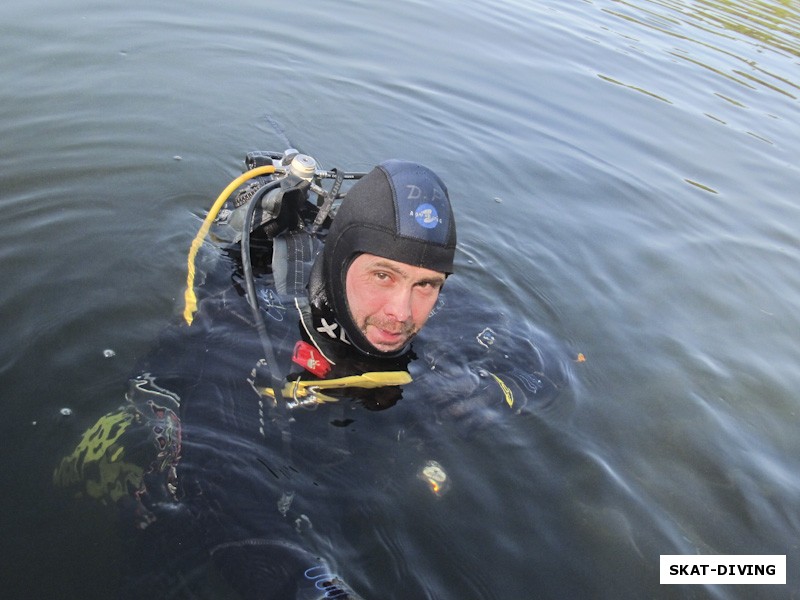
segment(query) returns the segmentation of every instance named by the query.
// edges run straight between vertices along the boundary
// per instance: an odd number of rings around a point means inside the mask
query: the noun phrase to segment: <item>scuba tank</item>
[[[246,171],[234,180],[224,189],[210,209],[193,241],[189,251],[185,297],[184,319],[190,326],[197,308],[195,292],[195,259],[204,240],[210,234],[212,240],[224,245],[241,244],[245,275],[252,266],[249,254],[251,232],[271,242],[282,231],[305,231],[313,238],[328,226],[339,202],[344,196],[342,186],[344,181],[360,179],[365,173],[318,169],[316,159],[290,148],[282,152],[258,151],[248,153],[245,158]],[[258,302],[253,292],[248,294],[248,301],[253,305]],[[330,187],[325,189],[324,180],[332,180]]]

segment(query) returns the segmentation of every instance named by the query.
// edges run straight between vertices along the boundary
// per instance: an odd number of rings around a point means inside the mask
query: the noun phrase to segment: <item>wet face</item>
[[[422,328],[435,304],[445,279],[443,273],[364,253],[353,260],[346,274],[346,295],[351,317],[362,333],[373,347],[382,352],[399,351]]]

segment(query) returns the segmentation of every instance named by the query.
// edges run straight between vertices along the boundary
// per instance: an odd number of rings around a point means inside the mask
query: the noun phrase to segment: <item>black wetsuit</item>
[[[255,390],[272,385],[263,363],[264,352],[255,331],[252,314],[235,276],[233,285],[203,299],[194,324],[172,327],[140,367],[160,386],[179,396],[182,436],[173,503],[148,504],[157,519],[145,530],[139,552],[150,564],[141,575],[143,581],[169,588],[177,585],[177,571],[191,572],[198,561],[210,562],[243,598],[291,599],[306,573],[325,571],[317,557],[327,548],[328,559],[335,561],[336,545],[347,544],[347,525],[377,491],[413,485],[416,472],[436,449],[439,422],[457,423],[462,432],[489,427],[507,416],[552,400],[565,379],[559,359],[546,359],[519,323],[515,332],[502,322],[503,318],[470,303],[451,281],[427,327],[410,352],[393,360],[367,359],[355,352],[339,351],[330,376],[409,369],[415,381],[402,388],[345,389],[339,401],[286,410]],[[295,343],[308,337],[295,308],[267,287],[268,277],[258,283],[259,296],[273,299],[262,306],[281,379],[316,378],[290,360]],[[236,267],[223,259],[220,269]],[[148,585],[126,586],[138,592]],[[193,587],[183,574],[183,585]]]
[[[349,545],[348,524],[368,514],[374,494],[403,493],[440,442],[439,424],[446,421],[462,432],[490,428],[499,421],[553,399],[566,379],[564,355],[542,355],[549,341],[529,325],[492,312],[486,303],[450,280],[426,327],[406,354],[391,358],[370,358],[318,331],[297,286],[276,285],[269,259],[264,259],[255,285],[275,364],[264,365],[265,350],[245,295],[237,256],[211,248],[211,260],[194,323],[171,326],[136,370],[126,408],[133,422],[147,429],[143,443],[156,444],[157,458],[149,457],[141,481],[128,480],[138,532],[122,596],[132,597],[205,597],[210,585],[218,585],[246,599],[279,600],[344,597],[332,583],[329,565],[336,563],[339,548]],[[307,397],[286,397],[277,402],[264,388],[276,389],[276,381],[307,381],[321,378],[291,359],[300,340],[324,351],[333,364],[323,379],[373,372],[410,372],[414,381],[408,385],[321,391],[337,400],[313,404]],[[261,249],[272,256],[270,242]],[[309,262],[293,266],[304,271]]]

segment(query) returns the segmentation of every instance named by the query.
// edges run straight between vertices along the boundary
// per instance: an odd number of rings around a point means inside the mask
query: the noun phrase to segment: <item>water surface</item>
[[[459,278],[492,298],[498,312],[534,326],[587,359],[574,365],[571,391],[499,436],[489,432],[454,442],[442,458],[457,485],[435,505],[410,496],[383,500],[385,519],[369,556],[341,556],[368,597],[403,597],[403,577],[429,598],[601,598],[638,597],[789,598],[798,593],[798,415],[800,303],[798,67],[800,12],[794,2],[490,2],[285,4],[268,7],[256,2],[125,5],[12,1],[1,7],[0,68],[0,223],[4,345],[0,354],[4,584],[9,598],[87,598],[112,596],[125,555],[113,511],[53,496],[51,470],[97,416],[117,405],[135,359],[180,311],[185,255],[203,212],[240,168],[245,151],[295,145],[327,166],[361,171],[392,155],[417,160],[435,168],[447,183],[459,214]],[[788,578],[784,587],[660,587],[659,554],[787,554]]]

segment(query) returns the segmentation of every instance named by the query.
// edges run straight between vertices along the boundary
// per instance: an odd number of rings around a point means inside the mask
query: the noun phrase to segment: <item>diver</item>
[[[179,585],[197,595],[208,580],[197,575],[196,563],[207,563],[239,597],[269,600],[360,599],[331,566],[330,547],[347,536],[336,528],[355,497],[368,497],[375,472],[386,473],[400,431],[413,431],[421,406],[400,401],[413,384],[420,386],[415,396],[428,398],[433,420],[459,420],[486,425],[500,408],[520,413],[530,398],[552,398],[564,383],[563,365],[544,356],[521,327],[515,329],[496,314],[490,328],[484,321],[455,357],[446,321],[428,340],[416,338],[431,316],[456,310],[460,319],[470,314],[470,304],[450,306],[442,292],[456,262],[456,224],[447,188],[432,170],[413,162],[389,159],[365,174],[351,175],[357,181],[343,194],[340,189],[347,174],[332,172],[333,189],[319,186],[315,160],[294,151],[247,155],[250,178],[234,181],[230,197],[224,191],[207,221],[216,245],[204,259],[203,286],[195,286],[195,265],[191,253],[184,320],[167,330],[137,368],[122,408],[102,417],[56,471],[55,481],[64,487],[84,486],[86,494],[122,507],[142,531],[135,550],[141,575],[125,586],[128,597],[139,597]],[[422,478],[436,495],[446,489],[444,468],[419,456]],[[511,343],[524,353],[525,361],[509,361]],[[370,428],[352,429],[358,419],[369,421]],[[380,420],[367,417],[391,407]]]

